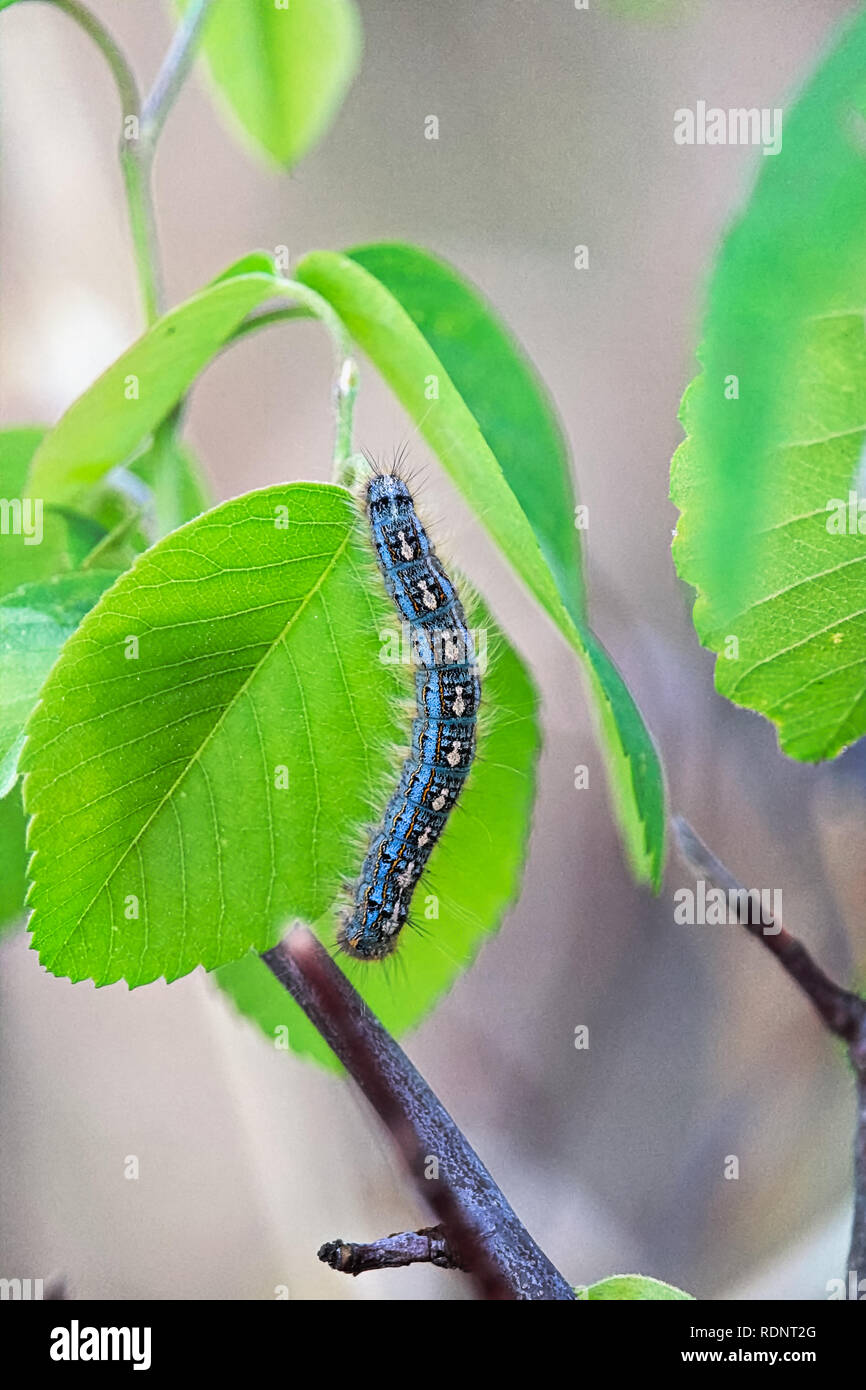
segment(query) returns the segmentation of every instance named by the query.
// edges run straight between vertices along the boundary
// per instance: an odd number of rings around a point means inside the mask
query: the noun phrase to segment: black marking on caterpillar
[[[375,473],[366,486],[366,505],[374,546],[387,590],[403,620],[409,624],[416,661],[416,712],[412,727],[411,748],[379,828],[374,832],[352,895],[352,905],[344,912],[337,938],[340,948],[354,958],[367,961],[383,960],[395,950],[416,885],[465,783],[475,754],[477,718],[481,689],[473,642],[456,589],[444,571],[417,516],[409,489],[396,473]]]

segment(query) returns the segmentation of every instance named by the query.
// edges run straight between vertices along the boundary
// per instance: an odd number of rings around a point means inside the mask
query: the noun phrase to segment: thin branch
[[[749,894],[725,866],[717,859],[684,818],[675,815],[671,823],[681,858],[694,875],[727,894],[729,904],[735,904],[736,919],[771,952],[809,1000],[829,1032],[845,1041],[856,1079],[857,1111],[854,1151],[854,1214],[848,1270],[866,1274],[866,1001],[837,983],[819,966],[805,946],[788,932],[777,918],[748,910]]]
[[[449,1244],[487,1299],[574,1300],[573,1290],[533,1240],[458,1127],[404,1053],[378,1021],[318,940],[306,928],[296,928],[278,945],[262,955],[263,960],[311,1020],[383,1121],[419,1192],[444,1229]]]
[[[120,159],[126,193],[135,256],[147,325],[154,323],[164,308],[161,278],[161,261],[152,190],[152,169],[157,141],[167,117],[187,77],[212,0],[193,0],[177,28],[150,92],[134,113],[138,118],[129,134],[124,128],[120,146]]]
[[[854,1184],[855,1200],[851,1242],[848,1260],[848,1271],[857,1271],[857,1282],[866,1275],[866,1048],[861,1044],[860,1062],[854,1062],[857,1078],[857,1119],[854,1149]]]
[[[442,1269],[463,1269],[459,1257],[450,1247],[443,1228],[437,1226],[410,1232],[395,1233],[369,1244],[347,1243],[339,1239],[322,1245],[318,1252],[318,1258],[334,1270],[355,1276],[368,1271],[402,1267],[419,1263],[430,1263]]]
[[[354,406],[359,384],[358,368],[353,358],[345,357],[334,390],[334,397],[336,417],[334,460],[334,479],[338,484],[347,485],[349,481],[353,451],[353,430]]]
[[[161,274],[161,262],[151,186],[151,158],[139,148],[137,139],[127,137],[124,129],[119,146],[119,157],[124,184],[133,250],[146,326],[152,325],[159,317],[163,301]]]
[[[192,0],[183,15],[150,91],[143,104],[141,114],[141,141],[151,154],[167,117],[182,88],[194,60],[199,40],[213,0]]]

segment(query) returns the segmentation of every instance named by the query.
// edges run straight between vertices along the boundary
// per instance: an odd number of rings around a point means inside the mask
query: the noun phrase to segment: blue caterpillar
[[[379,829],[374,833],[353,892],[353,904],[345,913],[338,932],[338,946],[353,958],[380,961],[395,951],[416,885],[466,781],[475,753],[477,714],[481,690],[472,637],[454,586],[442,568],[417,517],[410,492],[400,477],[389,473],[374,475],[368,483],[366,501],[373,542],[388,591],[403,619],[409,623],[417,665],[415,679],[417,708],[412,727],[411,748]]]

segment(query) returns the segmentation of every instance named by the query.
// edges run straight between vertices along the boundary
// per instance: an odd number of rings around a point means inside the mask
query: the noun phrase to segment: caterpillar
[[[473,642],[456,589],[446,574],[418,517],[407,484],[395,473],[376,473],[366,484],[366,507],[373,543],[385,585],[402,619],[409,624],[416,664],[415,678],[416,710],[412,726],[411,747],[400,774],[399,783],[371,840],[352,894],[352,902],[342,915],[337,937],[339,947],[350,956],[365,961],[381,961],[395,951],[416,885],[466,781],[475,753],[477,715],[481,689]]]

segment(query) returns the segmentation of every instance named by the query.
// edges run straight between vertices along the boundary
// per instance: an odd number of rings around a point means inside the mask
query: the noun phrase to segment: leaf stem
[[[150,327],[159,317],[163,301],[162,292],[159,246],[151,188],[151,158],[143,151],[136,148],[139,142],[122,135],[119,150],[120,164],[124,182],[135,263],[146,324]]]
[[[299,302],[288,306],[263,310],[250,314],[229,337],[223,346],[228,347],[257,329],[300,318],[316,318],[326,327],[332,339],[337,363],[337,373],[334,385],[335,416],[334,481],[344,486],[350,484],[352,471],[354,406],[359,384],[358,368],[353,355],[353,343],[343,322],[328,301],[303,283],[281,277],[275,285],[275,293]]]
[[[230,346],[242,338],[263,328],[298,319],[309,319],[314,317],[310,309],[302,305],[281,307],[252,313],[240,323],[223,346]]]
[[[433,1210],[444,1231],[449,1248],[471,1274],[484,1298],[571,1301],[575,1296],[571,1287],[533,1240],[448,1112],[312,933],[301,926],[261,957],[275,976],[296,1001],[338,1057],[382,1120],[422,1199]]]
[[[146,321],[148,325],[153,324],[163,311],[164,301],[161,278],[161,261],[152,190],[152,171],[157,142],[169,113],[190,70],[201,33],[213,0],[193,0],[176,31],[150,91],[137,109],[138,118],[128,138],[125,128],[121,135],[120,158],[126,192],[134,252]]]
[[[141,112],[140,145],[152,154],[168,114],[177,98],[190,71],[205,22],[214,0],[192,0],[182,17],[152,87],[143,104]]]
[[[336,420],[334,460],[334,476],[337,483],[346,486],[351,480],[353,449],[353,428],[354,408],[359,382],[357,365],[352,357],[346,356],[343,361],[334,389]]]

